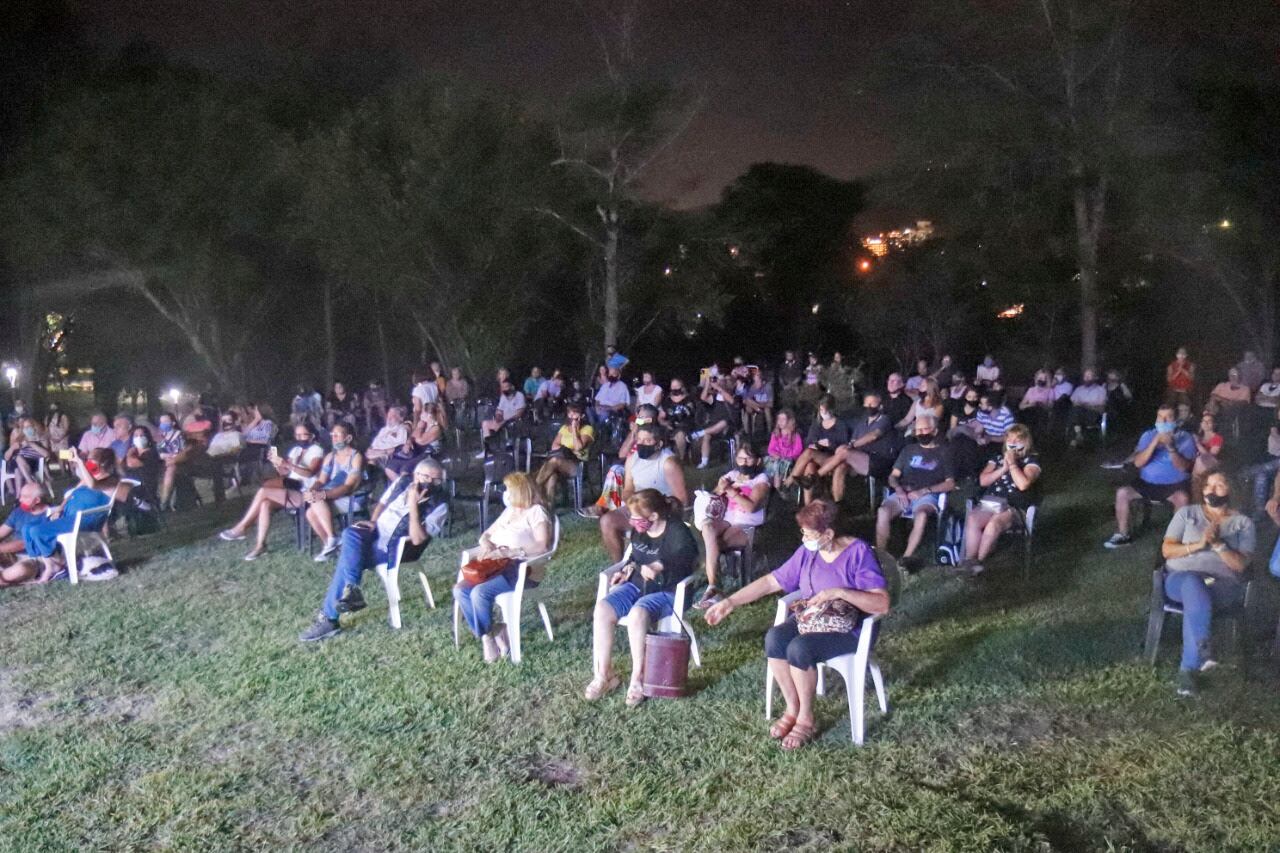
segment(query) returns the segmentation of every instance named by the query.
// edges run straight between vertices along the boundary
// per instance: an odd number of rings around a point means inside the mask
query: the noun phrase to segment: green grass
[[[1171,623],[1161,666],[1153,670],[1138,661],[1154,531],[1126,552],[1110,553],[1098,546],[1109,532],[1107,489],[1092,464],[1051,492],[1031,583],[1023,585],[1014,553],[1002,554],[982,582],[950,581],[931,569],[907,586],[878,646],[894,711],[886,721],[870,710],[867,747],[851,746],[841,681],[818,704],[823,737],[799,754],[783,754],[764,732],[762,637],[774,611],[772,601],[745,608],[715,630],[698,620],[706,667],[691,674],[694,697],[625,709],[620,692],[592,705],[580,697],[590,673],[590,608],[603,555],[594,526],[570,517],[548,580],[557,635],[550,645],[528,613],[525,664],[484,666],[475,642],[453,649],[447,596],[457,557],[474,533],[433,544],[424,563],[442,607],[427,611],[412,570],[402,579],[404,630],[389,630],[377,577],[365,576],[369,605],[335,641],[305,648],[295,641],[319,602],[331,570],[289,552],[287,524],[278,521],[273,555],[252,565],[239,561],[244,547],[209,540],[239,505],[186,513],[162,535],[117,544],[128,570],[117,582],[0,592],[0,850],[499,850],[815,850],[1280,849],[1280,715],[1272,682],[1237,665],[1222,668],[1198,701],[1177,700],[1171,689],[1178,629]],[[765,550],[771,561],[786,549],[789,520],[781,517]]]

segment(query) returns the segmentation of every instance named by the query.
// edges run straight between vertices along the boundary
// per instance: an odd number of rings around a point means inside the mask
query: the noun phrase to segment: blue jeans
[[[481,637],[489,633],[492,627],[492,612],[497,596],[514,591],[518,575],[518,568],[512,568],[478,585],[470,586],[464,583],[458,583],[453,589],[454,600],[459,604],[465,622],[476,637]],[[526,580],[526,590],[538,586],[536,581]]]
[[[322,607],[324,614],[333,621],[338,619],[337,603],[346,584],[358,585],[365,570],[387,560],[387,553],[376,547],[377,531],[354,526],[345,529],[341,536],[341,546],[331,582]]]
[[[1231,579],[1216,577],[1212,584],[1206,584],[1207,576],[1193,572],[1172,572],[1165,578],[1165,591],[1169,598],[1183,605],[1183,648],[1180,668],[1184,670],[1198,670],[1207,655],[1211,631],[1211,622],[1214,609],[1221,610],[1239,605],[1243,601],[1244,585]]]
[[[1250,467],[1244,473],[1245,478],[1252,480],[1254,503],[1254,512],[1259,514],[1263,511],[1271,492],[1272,486],[1276,473],[1280,468],[1280,457],[1273,457],[1267,461]]]

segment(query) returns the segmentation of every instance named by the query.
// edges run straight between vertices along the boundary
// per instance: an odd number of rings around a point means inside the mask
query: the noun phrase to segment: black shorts
[[[1177,492],[1186,492],[1189,484],[1185,483],[1170,484],[1166,485],[1152,484],[1137,478],[1133,484],[1134,489],[1146,500],[1156,502],[1163,502]]]

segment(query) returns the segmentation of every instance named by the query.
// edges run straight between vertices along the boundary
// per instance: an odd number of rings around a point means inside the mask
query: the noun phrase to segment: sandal
[[[638,683],[632,683],[628,688],[626,695],[625,702],[626,706],[633,708],[644,702],[647,698],[643,691],[643,686]]]
[[[595,701],[601,698],[608,693],[616,689],[620,686],[620,678],[615,674],[610,674],[606,679],[598,676],[591,681],[587,686],[584,692],[584,697],[590,701]]]
[[[816,726],[796,723],[782,740],[781,745],[785,751],[794,751],[800,749],[816,739],[817,735]]]
[[[769,728],[769,736],[774,739],[783,739],[791,732],[795,725],[796,721],[796,716],[789,713],[785,713]]]

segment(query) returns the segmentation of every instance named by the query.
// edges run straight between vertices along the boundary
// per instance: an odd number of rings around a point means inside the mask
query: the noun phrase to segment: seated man
[[[132,418],[122,414],[116,416],[112,422],[113,431],[111,448],[118,462],[122,461],[130,446],[133,426]]]
[[[882,412],[882,396],[874,391],[865,395],[863,415],[853,420],[850,425],[850,442],[837,447],[833,455],[818,471],[819,476],[832,475],[832,499],[837,504],[843,499],[847,477],[850,470],[863,477],[885,477],[892,466],[895,434],[888,416]]]
[[[108,427],[108,421],[106,416],[103,412],[99,411],[92,414],[89,428],[82,434],[77,447],[81,459],[87,458],[90,452],[96,448],[105,448],[110,449],[115,437]]]
[[[357,522],[343,531],[339,557],[321,609],[311,627],[298,636],[301,642],[313,642],[328,639],[340,633],[339,614],[345,612],[355,612],[366,607],[359,585],[365,570],[394,559],[400,540],[407,536],[411,544],[405,548],[404,560],[416,559],[432,538],[440,535],[448,513],[447,495],[442,487],[446,473],[436,460],[427,458],[418,463],[411,476],[403,476],[388,487],[375,507],[369,520]]]
[[[699,441],[701,458],[697,467],[702,470],[709,466],[710,454],[713,437],[730,434],[735,420],[735,399],[732,384],[708,378],[702,389],[701,400],[704,405],[705,418],[704,427],[689,434],[689,441]]]
[[[365,455],[370,463],[381,466],[400,448],[405,445],[409,437],[409,430],[405,423],[405,411],[403,407],[393,406],[385,412],[386,423],[375,435]]]
[[[978,411],[975,419],[981,430],[979,444],[999,444],[1003,442],[1005,434],[1015,421],[1013,415],[1004,403],[1002,393],[988,388],[980,394]]]
[[[905,385],[905,393],[913,400],[917,400],[923,393],[926,380],[931,378],[930,364],[927,358],[919,358],[917,362],[916,373],[907,379]]]
[[[1154,427],[1144,432],[1137,442],[1136,449],[1129,461],[1137,470],[1137,477],[1132,484],[1120,487],[1116,492],[1115,509],[1117,532],[1103,544],[1106,548],[1115,549],[1129,545],[1133,541],[1130,535],[1130,509],[1132,502],[1141,499],[1152,501],[1166,501],[1178,509],[1188,504],[1191,471],[1197,456],[1196,442],[1192,435],[1177,428],[1173,404],[1164,404],[1158,409]]]
[[[1225,427],[1229,422],[1238,429],[1240,419],[1248,409],[1252,399],[1252,392],[1241,380],[1239,368],[1232,367],[1228,372],[1227,381],[1219,383],[1212,389],[1206,411],[1216,416],[1218,423]]]
[[[631,391],[621,379],[620,370],[611,368],[607,372],[605,381],[601,383],[595,394],[593,411],[596,424],[602,424],[612,418],[625,416],[631,404]]]
[[[936,419],[924,414],[915,420],[915,443],[905,446],[895,463],[888,479],[889,493],[877,512],[876,531],[876,547],[887,550],[892,520],[900,516],[914,522],[900,563],[905,570],[913,571],[922,567],[923,561],[914,555],[921,542],[929,519],[937,515],[940,508],[939,495],[953,490],[955,486],[948,449],[938,443]]]
[[[0,526],[0,587],[13,586],[30,583],[44,583],[51,579],[58,569],[58,564],[50,560],[38,560],[25,557],[24,530],[29,526],[43,521],[48,508],[44,501],[44,491],[38,483],[25,483],[18,494],[18,503]]]
[[[509,377],[501,380],[496,408],[492,419],[483,421],[481,425],[482,443],[486,443],[489,437],[503,430],[509,438],[513,434],[513,430],[517,429],[525,416],[527,404],[524,395],[515,388]],[[476,458],[483,458],[486,450],[482,449]]]
[[[1108,395],[1106,386],[1098,382],[1096,371],[1087,368],[1082,374],[1081,383],[1074,390],[1070,397],[1071,405],[1068,422],[1074,432],[1070,443],[1072,447],[1078,447],[1083,441],[1083,431],[1087,428],[1098,428],[1107,409]]]
[[[1178,695],[1191,696],[1197,692],[1196,674],[1216,665],[1209,646],[1213,611],[1239,605],[1243,601],[1245,585],[1241,577],[1248,565],[1256,546],[1256,528],[1249,517],[1232,509],[1230,502],[1230,481],[1224,473],[1216,472],[1209,475],[1204,485],[1202,503],[1178,508],[1165,534],[1161,551],[1164,561],[1164,590],[1169,598],[1183,605],[1183,643],[1177,690]]]

